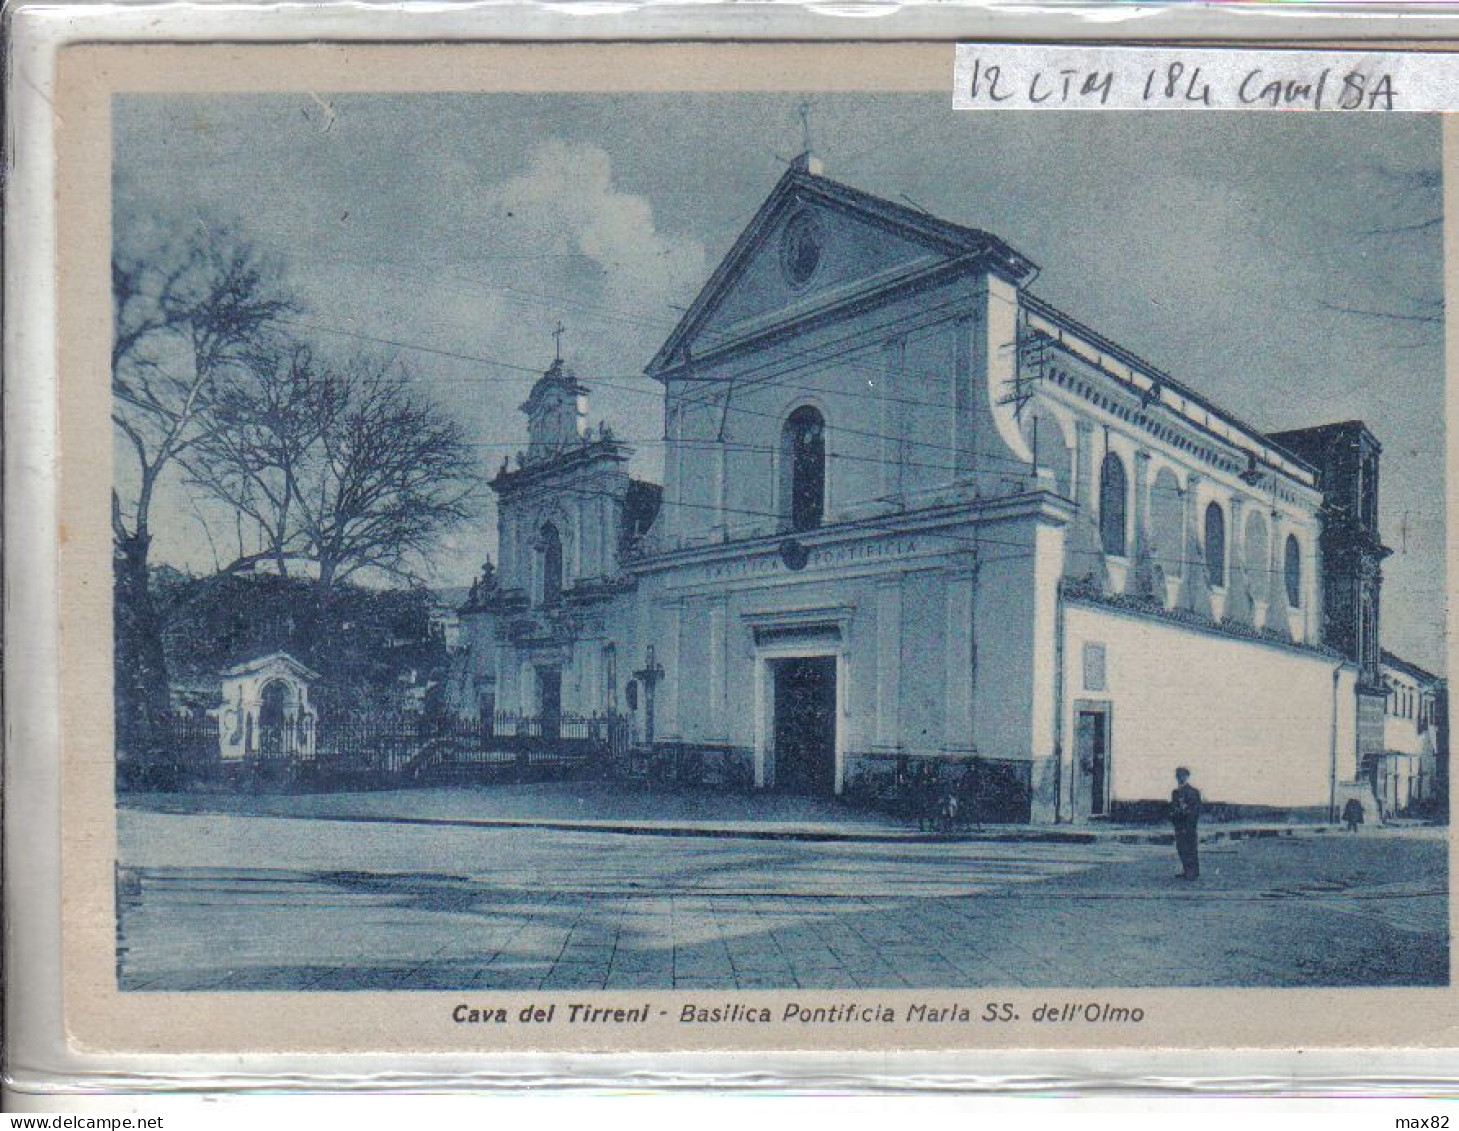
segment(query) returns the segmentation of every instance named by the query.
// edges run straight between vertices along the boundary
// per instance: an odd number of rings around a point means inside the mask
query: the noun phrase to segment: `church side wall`
[[[1186,764],[1208,803],[1327,812],[1332,778],[1335,741],[1337,781],[1351,781],[1356,772],[1356,715],[1354,670],[1329,657],[1190,629],[1151,618],[1066,601],[1064,612],[1065,685],[1063,730],[1067,761],[1072,766],[1076,717],[1080,709],[1108,709],[1114,817],[1142,802],[1160,803],[1170,795],[1175,767]],[[1087,650],[1103,651],[1102,663]]]

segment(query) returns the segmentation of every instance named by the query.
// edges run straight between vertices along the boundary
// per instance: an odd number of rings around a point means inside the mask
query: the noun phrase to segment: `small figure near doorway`
[[[1365,820],[1362,804],[1358,798],[1349,798],[1344,807],[1342,815],[1342,819],[1350,833],[1357,833],[1359,825],[1363,824]]]
[[[1190,770],[1182,765],[1176,769],[1177,788],[1172,791],[1170,816],[1174,828],[1176,848],[1183,869],[1176,878],[1193,881],[1199,878],[1198,835],[1198,825],[1202,804],[1200,791],[1189,784]]]

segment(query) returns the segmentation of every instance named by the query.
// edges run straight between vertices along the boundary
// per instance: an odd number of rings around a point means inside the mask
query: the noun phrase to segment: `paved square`
[[[523,828],[500,829],[124,810],[119,812],[119,977],[124,990],[175,990],[892,988],[982,986],[1299,986],[1445,984],[1448,978],[1446,844],[1441,832],[1281,838],[1204,846],[1204,878],[1194,886],[1176,881],[1172,849],[1150,845],[965,842],[816,842],[630,835]]]

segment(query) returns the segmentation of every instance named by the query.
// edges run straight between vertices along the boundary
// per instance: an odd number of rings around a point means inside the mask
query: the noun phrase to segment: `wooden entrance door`
[[[1107,815],[1110,789],[1110,756],[1109,712],[1104,709],[1079,709],[1076,714],[1075,739],[1075,814],[1084,817],[1103,817]]]
[[[538,708],[542,737],[555,739],[560,735],[562,710],[561,699],[561,669],[554,667],[537,668],[538,700]]]
[[[836,691],[836,660],[833,655],[774,660],[774,772],[776,788],[790,792],[829,795],[835,791]]]

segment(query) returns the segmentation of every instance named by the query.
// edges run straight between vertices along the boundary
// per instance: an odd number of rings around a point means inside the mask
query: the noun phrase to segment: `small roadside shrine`
[[[309,700],[310,687],[320,676],[287,653],[276,652],[232,667],[220,674],[220,704],[209,712],[218,718],[219,756],[226,761],[250,758],[285,758],[308,759],[314,758],[317,712]]]

